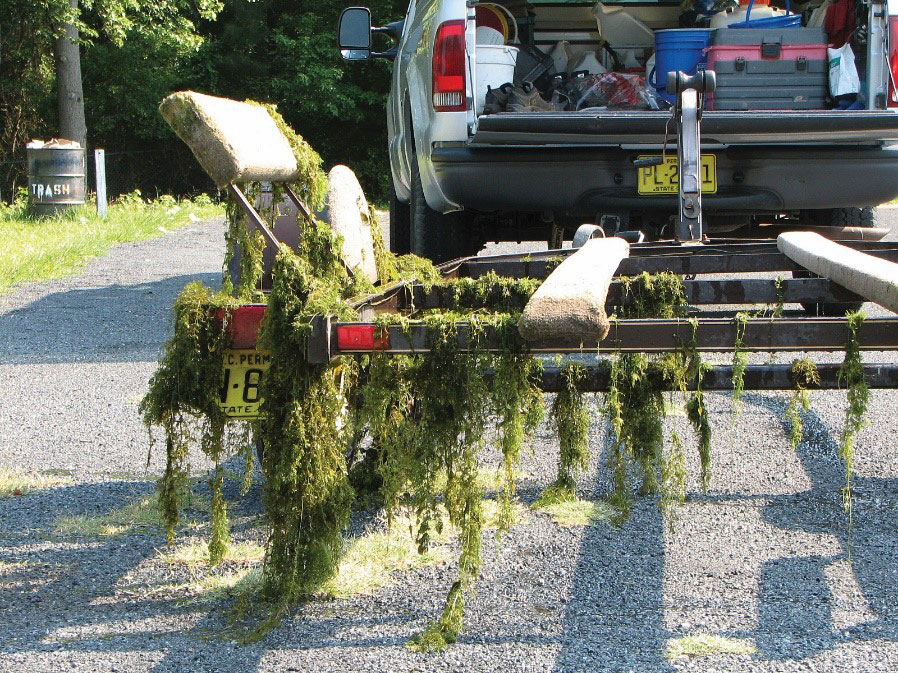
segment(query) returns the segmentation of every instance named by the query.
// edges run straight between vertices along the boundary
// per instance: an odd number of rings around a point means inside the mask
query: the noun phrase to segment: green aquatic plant
[[[585,379],[586,371],[582,365],[572,362],[567,362],[561,372],[563,386],[553,402],[549,416],[550,423],[558,433],[560,450],[557,478],[541,495],[534,506],[538,507],[576,500],[576,485],[579,474],[587,467],[590,456],[588,441],[589,413],[585,400],[585,395],[580,389],[581,383]]]
[[[843,429],[840,437],[839,454],[845,464],[845,485],[842,490],[843,505],[849,516],[849,527],[852,521],[852,481],[854,469],[854,454],[857,435],[868,423],[866,417],[869,398],[869,389],[864,376],[863,364],[861,360],[858,334],[866,316],[860,312],[846,314],[849,336],[845,351],[844,360],[838,372],[839,382],[847,387],[848,406]]]
[[[159,427],[163,431],[166,450],[166,468],[158,484],[159,504],[169,541],[173,539],[188,484],[188,454],[190,446],[199,446],[216,463],[216,476],[213,480],[213,518],[215,522],[210,545],[212,562],[216,563],[227,546],[226,526],[220,525],[226,518],[223,500],[220,496],[220,464],[228,455],[225,440],[226,415],[219,406],[219,391],[223,374],[224,349],[230,344],[225,326],[236,303],[232,297],[214,292],[198,283],[192,283],[185,287],[176,300],[173,310],[174,334],[166,345],[165,354],[149,384],[149,389],[139,405],[139,411],[148,429]]]
[[[786,409],[785,415],[790,424],[790,444],[793,450],[797,448],[803,437],[803,425],[801,411],[807,413],[809,409],[809,399],[808,388],[819,385],[821,381],[819,372],[815,363],[807,358],[794,359],[790,369],[790,379],[794,389]]]
[[[733,409],[737,414],[741,409],[741,398],[744,392],[744,377],[748,361],[747,355],[744,351],[744,336],[750,316],[747,312],[738,312],[734,318],[736,334],[734,344],[732,364],[732,373],[733,391],[732,395]]]

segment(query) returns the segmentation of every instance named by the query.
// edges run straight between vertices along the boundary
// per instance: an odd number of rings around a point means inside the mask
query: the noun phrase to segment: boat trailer
[[[796,262],[776,240],[709,238],[703,233],[701,200],[700,129],[704,97],[716,85],[713,71],[691,76],[671,72],[667,89],[678,94],[671,120],[676,122],[680,179],[674,240],[631,243],[629,255],[617,268],[606,298],[607,314],[631,301],[622,278],[668,271],[681,276],[690,319],[614,319],[606,339],[553,340],[527,343],[529,352],[543,360],[541,387],[548,392],[561,390],[564,365],[556,356],[599,355],[620,352],[661,353],[679,351],[687,342],[699,352],[732,353],[738,340],[740,351],[818,353],[843,350],[851,337],[847,317],[820,317],[795,311],[782,314],[783,304],[797,304],[826,313],[881,297],[858,293]],[[414,318],[421,312],[449,307],[448,288],[402,281],[353,302],[360,319],[345,323],[326,315],[315,317],[306,352],[309,363],[325,363],[338,356],[378,353],[404,355],[427,353],[432,339],[428,326]],[[501,277],[546,279],[558,264],[578,252],[588,240],[605,235],[597,225],[583,225],[575,235],[572,249],[461,258],[438,266],[443,279],[477,278],[493,273]],[[837,247],[861,256],[862,266],[882,265],[898,285],[898,243],[882,242],[884,230],[825,231],[842,239]],[[856,337],[861,351],[898,351],[898,317],[873,317],[865,320]],[[749,364],[744,371],[744,390],[783,390],[795,388],[788,364]],[[579,357],[587,375],[578,387],[585,391],[607,391],[611,373],[600,357]],[[898,388],[898,364],[864,364],[864,375],[869,388]],[[733,391],[733,365],[712,363],[700,382],[702,390]],[[229,189],[272,247],[279,242],[240,188],[232,184]],[[839,364],[818,362],[820,381],[810,389],[840,389]],[[478,326],[477,351],[500,352],[500,338],[491,327]],[[401,326],[378,327],[377,316],[387,313],[403,314],[410,321]],[[458,345],[463,352],[471,342],[471,324],[457,323]],[[255,347],[255,332],[251,329],[235,337],[234,349]],[[309,210],[289,188],[286,193],[297,209],[297,219],[309,216]],[[638,161],[640,165],[661,165],[663,155]],[[742,279],[720,279],[719,275],[732,275]],[[769,278],[747,277],[751,274],[766,274]]]

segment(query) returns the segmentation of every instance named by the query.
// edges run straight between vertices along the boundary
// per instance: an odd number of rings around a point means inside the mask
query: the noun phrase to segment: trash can
[[[34,141],[28,144],[26,148],[28,169],[28,189],[30,210],[34,214],[40,216],[50,215],[85,204],[86,182],[85,170],[86,166],[85,151],[77,142],[59,139],[46,142]]]

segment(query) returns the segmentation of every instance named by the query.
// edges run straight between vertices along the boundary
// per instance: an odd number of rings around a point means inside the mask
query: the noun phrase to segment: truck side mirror
[[[351,7],[343,10],[340,17],[338,26],[339,46],[341,55],[344,60],[367,60],[371,58],[371,32],[372,26],[370,9],[363,7]]]

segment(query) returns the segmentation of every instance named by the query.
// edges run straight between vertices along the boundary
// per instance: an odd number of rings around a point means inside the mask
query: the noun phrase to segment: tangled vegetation
[[[651,358],[641,353],[616,354],[612,362],[610,390],[606,398],[605,410],[616,437],[610,460],[614,484],[613,501],[626,518],[632,504],[627,478],[628,458],[636,462],[642,477],[641,493],[646,494],[660,494],[660,505],[671,521],[675,506],[685,500],[685,461],[681,439],[676,432],[672,436],[670,449],[665,451],[663,420],[665,415],[664,392],[668,390],[678,391],[685,399],[687,416],[697,434],[703,486],[707,487],[710,479],[710,454],[711,430],[701,385],[707,369],[695,347],[697,321],[691,318],[692,338],[675,352]],[[631,301],[620,311],[627,318],[685,318],[687,305],[681,277],[671,273],[662,273],[654,276],[644,273],[634,278],[625,280],[625,294]]]
[[[794,451],[803,439],[803,424],[801,414],[803,410],[806,414],[809,410],[809,401],[808,388],[821,384],[821,380],[816,364],[807,358],[794,359],[790,369],[790,379],[793,386],[793,393],[787,406],[785,416],[790,425],[790,445]]]
[[[744,350],[744,338],[745,332],[750,315],[745,312],[738,312],[735,317],[736,334],[734,342],[734,347],[732,363],[732,371],[733,391],[732,396],[733,410],[738,413],[741,409],[741,398],[744,392],[744,377],[748,361],[747,355]]]
[[[866,414],[869,397],[869,391],[864,375],[863,365],[861,361],[858,334],[865,319],[863,311],[846,314],[849,337],[846,347],[844,360],[839,370],[838,379],[846,386],[848,402],[845,421],[840,440],[839,454],[845,464],[845,485],[842,490],[843,505],[849,516],[849,527],[852,521],[852,480],[854,468],[854,452],[857,435],[867,423]]]
[[[415,312],[415,322],[428,328],[427,351],[402,357],[377,353],[361,358],[342,356],[324,364],[309,364],[305,355],[315,316],[330,315],[346,321],[357,317],[349,299],[372,291],[372,285],[342,264],[340,241],[328,225],[313,216],[301,222],[299,246],[278,249],[258,347],[271,353],[271,364],[264,379],[260,419],[251,423],[231,422],[219,406],[225,349],[230,346],[229,327],[233,310],[241,303],[260,300],[263,243],[232,204],[228,244],[243,251],[237,282],[218,295],[196,283],[186,287],[174,306],[175,331],[140,409],[147,426],[162,428],[167,454],[166,470],[159,484],[160,509],[171,541],[187,491],[189,448],[196,445],[216,464],[210,480],[212,524],[208,558],[213,565],[227,557],[229,540],[222,461],[240,452],[252,470],[250,428],[261,439],[265,510],[269,529],[261,587],[268,615],[250,637],[262,635],[298,601],[327,590],[344,552],[343,535],[356,494],[350,481],[348,455],[360,428],[367,428],[377,484],[390,522],[412,513],[414,541],[420,554],[443,537],[444,520],[458,532],[457,571],[439,618],[413,640],[413,646],[432,651],[456,640],[462,626],[465,602],[480,571],[484,513],[478,459],[494,417],[502,454],[497,535],[512,528],[516,506],[515,474],[526,439],[543,422],[542,363],[532,357],[516,330],[519,313],[539,284],[539,280],[499,278],[496,274],[445,281],[427,261],[411,256],[397,258],[387,252],[374,227],[377,262],[382,284],[408,279],[442,293],[442,309]],[[628,475],[633,467],[642,475],[642,494],[660,494],[660,507],[670,521],[687,490],[683,440],[674,432],[668,448],[664,442],[665,390],[683,397],[687,418],[696,432],[703,487],[710,481],[711,430],[702,384],[708,369],[696,349],[697,320],[687,318],[682,279],[671,273],[623,278],[624,299],[618,315],[628,318],[677,318],[692,326],[691,334],[676,351],[659,357],[618,352],[608,359],[610,387],[603,408],[616,437],[610,453],[614,523],[624,522],[633,505]],[[548,420],[559,436],[558,478],[540,495],[539,504],[555,505],[576,500],[577,479],[589,462],[586,368],[570,360],[560,369],[562,386],[551,407]],[[849,508],[853,441],[861,426],[867,398],[856,339],[863,315],[850,317],[851,336],[841,374],[849,388],[850,407],[840,450],[847,466],[846,504]],[[297,136],[288,134],[309,169],[296,191],[314,207],[323,194],[319,161]],[[378,330],[411,330],[411,315],[381,314]],[[806,388],[814,382],[810,371],[793,364],[793,378]],[[494,334],[499,351],[485,347]],[[257,186],[247,185],[246,194],[256,195]]]

